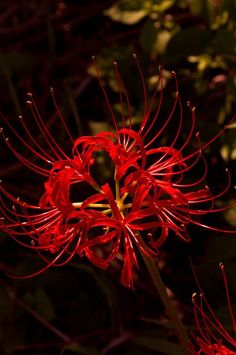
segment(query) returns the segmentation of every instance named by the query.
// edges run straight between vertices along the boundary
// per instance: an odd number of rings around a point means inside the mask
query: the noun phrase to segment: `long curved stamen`
[[[109,100],[103,84],[99,72],[96,61],[94,56],[93,55],[92,60],[94,64],[97,75],[98,80],[103,93],[107,104],[108,109],[111,115],[112,119],[115,129],[118,141],[120,144],[120,139],[119,132],[115,116]]]
[[[157,139],[162,133],[165,129],[171,120],[175,112],[177,105],[178,102],[180,102],[179,99],[179,92],[177,91],[176,90],[174,103],[173,105],[170,113],[162,127],[161,127],[151,140],[146,144],[145,143],[145,148],[148,148],[153,142],[157,140]],[[159,114],[159,112],[157,111],[152,123],[149,128],[147,132],[146,133],[150,131],[151,130],[154,123]]]
[[[121,116],[122,120],[122,127],[124,130],[125,126],[125,114],[123,98],[122,91],[121,83],[120,82],[119,77],[117,77],[117,68],[116,65],[118,64],[113,62],[113,64],[115,67],[115,71],[118,87],[120,99]],[[122,139],[124,147],[127,143],[126,142],[126,137],[124,133],[123,135],[123,139]]]
[[[129,129],[132,130],[132,116],[131,107],[129,99],[127,92],[127,91],[124,84],[119,72],[118,68],[118,64],[115,62],[113,62],[115,70],[116,77],[119,84],[120,89],[124,92],[124,95],[126,100],[129,116]],[[125,144],[126,148],[129,143],[129,138],[128,136],[128,140]]]
[[[176,182],[173,183],[173,186],[180,188],[188,188],[193,187],[199,185],[204,181],[206,177],[208,172],[208,168],[206,160],[203,155],[201,157],[204,163],[204,170],[202,176],[199,178],[200,179],[192,183],[181,184]],[[181,178],[180,182],[182,180]],[[183,174],[182,175],[183,177]]]
[[[171,177],[177,175],[181,175],[186,172],[189,172],[192,168],[196,166],[196,165],[202,157],[202,155],[203,154],[199,153],[191,165],[189,165],[182,169],[177,171],[172,171],[168,172],[168,176]],[[184,159],[181,159],[178,163],[177,165],[176,163],[176,162],[170,164],[168,161],[168,165],[164,166],[161,165],[161,166],[155,169],[150,170],[151,173],[156,176],[166,176],[166,172],[165,171],[167,168],[169,169],[181,164],[183,164],[182,163]],[[161,173],[160,171],[163,171],[164,169],[164,172]]]
[[[10,274],[7,274],[11,277],[15,279],[28,279],[36,276],[41,274],[47,270],[54,265],[59,258],[63,255],[65,250],[67,246],[67,244],[54,259],[43,268],[35,272],[28,275],[24,275],[18,276]]]
[[[56,109],[56,111],[60,119],[67,134],[72,144],[73,147],[74,141],[74,140],[70,132],[63,116],[60,109],[59,109],[55,96],[54,90],[51,86],[50,91],[50,93],[53,100],[54,105]]]
[[[232,308],[231,302],[229,294],[229,288],[226,275],[225,273],[224,264],[221,262],[219,265],[220,269],[222,273],[223,278],[226,292],[227,302],[231,318],[234,329],[235,333],[236,331],[236,321],[233,313]],[[235,342],[235,347],[236,345],[236,340]]]
[[[202,147],[198,149],[194,152],[182,159],[182,162],[184,162],[190,159],[200,152],[201,152],[209,146],[221,136],[225,131],[228,128],[227,125],[226,125],[213,137],[206,143],[201,146]],[[231,122],[235,120],[236,116],[229,121]],[[199,131],[198,134],[199,136]]]
[[[222,323],[221,323],[211,307],[206,297],[202,291],[196,272],[190,258],[190,263],[194,277],[200,291],[200,305],[198,305],[196,298],[197,294],[195,293],[193,294],[192,299],[195,319],[200,336],[205,341],[206,345],[213,349],[213,343],[215,343],[218,350],[218,343],[220,347],[223,339],[227,341],[227,342],[235,347],[236,346],[236,342],[224,327]],[[232,310],[228,289],[228,284],[224,270],[224,266],[221,262],[219,265],[223,277],[226,293],[227,301],[231,318],[233,323],[234,329],[235,331],[235,319]],[[204,327],[204,332],[200,323],[200,317]],[[205,305],[206,312],[204,309],[203,305]],[[218,340],[218,334],[221,337]],[[224,347],[226,350],[228,349]]]
[[[28,144],[26,140],[22,138],[22,137],[10,123],[6,118],[5,116],[0,113],[0,115],[1,117],[15,135],[28,150],[32,152],[35,156],[50,164],[54,161],[53,157],[50,156],[46,151],[42,149],[32,136],[25,125],[24,126],[25,129],[30,138],[37,147],[41,152],[42,153],[37,152],[33,147]],[[23,120],[22,116],[21,116],[18,117],[21,123]]]
[[[38,173],[44,176],[48,176],[49,175],[49,171],[48,170],[41,167],[40,166],[33,163],[26,158],[24,157],[16,151],[16,150],[11,144],[8,137],[6,139],[4,136],[2,132],[0,132],[2,135],[6,144],[8,147],[12,152],[18,159],[21,162],[26,166],[37,173]]]
[[[179,150],[181,153],[184,149],[189,143],[193,135],[194,129],[195,129],[196,117],[196,108],[191,106],[191,104],[188,100],[187,106],[190,108],[191,116],[191,127],[188,135],[186,139],[185,140],[184,144],[179,149]]]
[[[70,159],[69,158],[64,152],[53,137],[51,133],[49,131],[42,118],[34,101],[33,96],[30,92],[28,95],[30,99],[25,103],[27,103],[34,118],[40,130],[45,141],[55,155],[56,159],[61,159],[62,156],[66,159]]]
[[[147,136],[156,121],[156,120],[159,115],[163,100],[163,93],[162,74],[162,69],[163,68],[159,67],[159,77],[156,83],[155,90],[154,88],[154,93],[152,97],[151,102],[147,111],[146,112],[146,113],[142,120],[140,128],[138,132],[141,136],[142,134],[143,139]],[[151,112],[153,108],[153,106],[155,102],[159,86],[159,84],[161,88],[160,90],[160,94],[158,106],[157,108],[154,116],[149,124],[150,124],[147,130],[143,135],[142,133],[143,131],[146,127],[147,123],[150,118]]]
[[[135,61],[137,67],[140,75],[142,86],[144,98],[144,108],[143,117],[146,117],[147,109],[147,91],[145,82],[143,72],[140,66],[139,62],[135,53],[133,53],[133,57]]]

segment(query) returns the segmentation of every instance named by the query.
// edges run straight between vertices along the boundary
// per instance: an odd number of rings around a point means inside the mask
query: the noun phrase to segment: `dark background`
[[[143,107],[143,93],[137,81],[138,76],[132,53],[136,53],[144,74],[148,89],[151,91],[158,74],[158,66],[163,65],[166,80],[162,114],[172,106],[175,85],[169,71],[176,71],[184,109],[189,99],[197,109],[197,128],[201,133],[202,142],[208,142],[236,113],[236,1],[175,0],[143,1],[139,0],[105,1],[6,1],[0,0],[0,111],[19,130],[18,115],[24,115],[37,139],[38,133],[26,104],[27,92],[32,92],[42,117],[66,151],[68,147],[63,130],[59,128],[49,91],[50,87],[54,88],[56,98],[74,138],[82,134],[90,134],[109,129],[112,123],[99,87],[91,58],[94,54],[113,107],[117,110],[118,97],[112,62],[117,60],[136,116],[140,121]],[[0,241],[0,340],[1,354],[130,354],[183,354],[175,342],[162,305],[142,262],[135,276],[135,290],[125,289],[119,282],[119,265],[115,263],[106,271],[101,271],[79,256],[63,268],[53,268],[41,275],[28,280],[16,280],[9,277],[6,273],[26,275],[39,267],[40,259],[37,254],[25,249],[2,233]],[[164,280],[189,330],[196,331],[190,295],[197,290],[189,262],[190,255],[198,273],[199,280],[212,305],[226,327],[231,327],[226,315],[227,303],[223,282],[217,264],[223,260],[227,272],[232,302],[236,295],[235,273],[236,269],[236,237],[229,234],[218,233],[192,226],[189,231],[193,242],[184,245],[172,234],[160,252],[159,264]],[[206,149],[205,156],[208,163],[208,174],[206,182],[214,193],[222,191],[226,183],[225,168],[229,167],[233,186],[235,182],[236,136],[234,122],[216,142]],[[28,201],[37,202],[43,190],[43,180],[26,169],[15,159],[2,140],[0,173],[5,187],[16,196],[21,196]],[[203,223],[229,229],[236,226],[236,207],[231,207],[222,215],[207,216],[202,219]],[[232,186],[218,202],[219,205],[236,197]],[[184,125],[181,135],[184,141],[190,125],[189,116],[185,108]],[[3,120],[2,125],[17,149],[23,149],[10,130],[6,129]],[[169,133],[173,135],[175,122]]]

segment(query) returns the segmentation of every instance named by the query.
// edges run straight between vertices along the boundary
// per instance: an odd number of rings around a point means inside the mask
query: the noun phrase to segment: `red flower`
[[[205,342],[200,338],[198,338],[197,341],[200,347],[200,350],[196,353],[199,355],[201,354],[206,355],[235,355],[236,353],[225,346],[220,344],[210,344]]]
[[[194,311],[196,323],[199,332],[199,336],[195,338],[197,343],[200,349],[196,354],[215,355],[231,355],[236,354],[236,338],[233,338],[231,334],[226,330],[220,321],[215,314],[207,300],[199,285],[198,281],[197,281],[200,291],[200,301],[198,305],[197,300],[197,294],[195,293],[192,298],[194,307]],[[224,269],[224,265],[221,263],[219,264],[223,276],[227,299],[230,317],[231,317],[234,333],[236,333],[236,322],[233,313],[229,295],[228,284]],[[229,349],[228,346],[232,347],[233,351]]]
[[[176,94],[173,106],[164,124],[157,130],[157,124],[163,98],[162,89],[157,107],[154,111],[157,93],[156,89],[149,106],[147,104],[147,95],[142,74],[140,70],[144,93],[144,114],[139,128],[134,130],[130,102],[116,64],[115,71],[120,92],[121,119],[122,123],[121,129],[116,120],[105,91],[101,84],[114,124],[115,132],[103,132],[93,137],[85,136],[73,140],[55,100],[53,90],[51,91],[57,113],[70,141],[72,153],[70,157],[58,144],[41,117],[31,94],[28,103],[36,124],[42,135],[44,145],[39,144],[30,132],[24,120],[19,117],[26,134],[24,139],[3,115],[2,118],[25,147],[36,156],[38,162],[31,161],[19,152],[2,133],[6,143],[18,159],[33,171],[46,177],[45,190],[38,204],[34,206],[16,199],[1,186],[0,189],[2,194],[0,208],[4,221],[0,228],[10,235],[21,244],[40,251],[49,251],[54,255],[51,261],[41,255],[47,264],[43,270],[52,265],[56,266],[66,264],[75,254],[86,255],[97,267],[106,268],[119,254],[123,260],[122,282],[129,287],[133,285],[133,267],[138,265],[135,251],[140,249],[151,257],[165,241],[171,230],[182,240],[188,241],[187,225],[193,223],[214,230],[219,229],[204,225],[194,219],[195,216],[218,211],[225,209],[214,207],[214,202],[230,187],[230,177],[227,170],[228,181],[225,190],[213,197],[208,188],[200,187],[207,173],[207,166],[201,151],[223,133],[224,129],[202,147],[197,133],[198,148],[193,152],[188,154],[184,153],[194,133],[195,117],[195,110],[189,104],[192,122],[191,129],[185,141],[180,147],[176,148],[182,127],[182,105],[178,92],[178,87],[176,79]],[[96,155],[100,152],[105,152],[109,157],[114,167],[113,180],[100,185],[92,171],[97,164]],[[162,134],[167,128],[177,108],[181,114],[177,131],[173,141],[169,146],[156,147]],[[205,167],[203,173],[195,182],[185,183],[185,175],[202,160]],[[128,124],[124,112],[125,104],[129,113]],[[9,209],[7,200],[14,204],[15,208]],[[145,248],[137,236],[141,234]],[[162,85],[161,71],[158,84]],[[74,186],[77,190],[75,194],[71,193]]]

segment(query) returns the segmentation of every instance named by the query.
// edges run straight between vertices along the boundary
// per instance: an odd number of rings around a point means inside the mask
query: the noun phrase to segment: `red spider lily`
[[[200,297],[200,304],[198,304],[196,298],[197,294],[195,293],[192,298],[194,307],[194,311],[197,327],[199,331],[200,336],[196,337],[196,341],[200,349],[196,354],[217,355],[231,355],[236,354],[236,338],[233,338],[231,334],[227,331],[219,320],[216,316],[201,289],[198,280],[197,282],[199,288],[201,292]],[[233,313],[229,293],[227,280],[224,268],[224,266],[221,262],[219,266],[223,276],[226,293],[229,312],[232,321],[234,333],[236,333],[236,322]],[[228,346],[232,347],[235,351],[229,349]],[[222,344],[225,343],[226,345]]]
[[[56,266],[65,265],[75,254],[86,255],[97,267],[106,268],[118,254],[123,258],[122,282],[128,286],[133,286],[133,267],[138,265],[136,251],[140,249],[151,257],[157,253],[158,249],[165,241],[170,231],[174,232],[178,237],[186,241],[190,239],[186,228],[188,224],[193,223],[215,231],[220,229],[204,225],[194,219],[195,216],[221,211],[228,207],[218,208],[214,206],[215,200],[223,195],[230,187],[230,176],[227,170],[227,179],[226,188],[214,197],[207,188],[200,187],[207,174],[207,166],[201,151],[223,133],[224,128],[206,144],[201,147],[199,134],[196,134],[197,149],[193,152],[185,155],[185,149],[194,135],[195,111],[189,104],[192,122],[190,131],[184,143],[176,149],[182,126],[182,105],[178,91],[178,85],[175,75],[176,89],[174,104],[164,124],[157,131],[156,127],[163,100],[162,89],[157,107],[154,111],[158,85],[162,86],[162,76],[160,71],[159,82],[148,106],[147,95],[142,72],[137,62],[142,82],[144,95],[144,112],[140,127],[134,131],[131,107],[125,87],[115,63],[115,72],[120,91],[121,128],[118,124],[98,73],[98,77],[114,124],[115,132],[102,132],[93,137],[85,136],[73,139],[55,100],[53,89],[51,92],[57,113],[70,141],[72,153],[70,156],[60,147],[42,119],[31,94],[28,103],[36,124],[42,135],[44,141],[43,146],[37,142],[21,116],[20,121],[25,132],[24,139],[2,114],[2,118],[18,139],[37,159],[32,161],[20,154],[8,138],[2,135],[8,147],[22,163],[37,173],[46,176],[45,191],[37,206],[22,202],[19,198],[15,198],[1,185],[0,211],[4,220],[0,228],[10,235],[21,244],[37,250],[46,262],[46,267],[34,274],[38,274],[52,265]],[[113,183],[99,184],[92,173],[92,168],[96,166],[96,152],[106,152],[114,164]],[[179,125],[174,139],[169,146],[156,147],[161,134],[165,131],[177,108],[180,112]],[[188,184],[184,183],[185,175],[201,161],[204,165],[203,173],[196,181]],[[46,250],[54,254],[51,261],[40,253]],[[78,189],[75,202],[71,190],[75,185]],[[146,247],[145,251],[137,236],[140,232]],[[125,105],[129,111],[128,125],[126,125]],[[85,189],[89,191],[89,196],[81,198]],[[10,209],[7,200],[15,206]],[[103,247],[101,252],[98,246]],[[222,230],[227,233],[232,231]]]

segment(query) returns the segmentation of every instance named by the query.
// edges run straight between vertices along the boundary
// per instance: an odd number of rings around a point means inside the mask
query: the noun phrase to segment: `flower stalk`
[[[191,352],[192,345],[185,328],[179,317],[176,309],[171,301],[166,289],[166,287],[163,282],[160,274],[155,262],[153,258],[151,258],[144,253],[140,247],[140,252],[144,262],[147,268],[151,278],[166,309],[171,321],[175,327],[176,333],[181,344],[186,350]],[[140,234],[137,234],[136,237],[143,249],[148,252]]]

